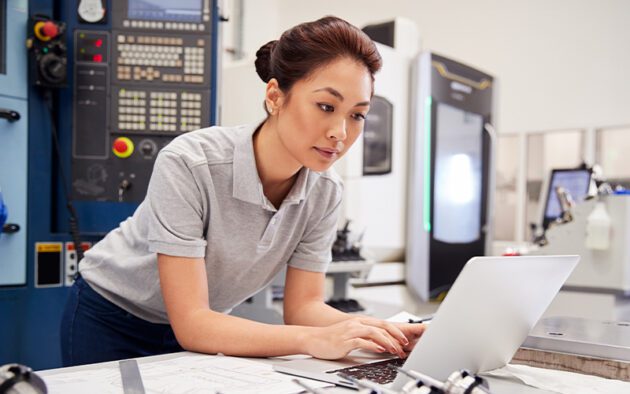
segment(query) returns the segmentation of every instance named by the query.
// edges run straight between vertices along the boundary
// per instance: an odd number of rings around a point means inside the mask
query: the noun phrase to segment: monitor
[[[202,21],[202,0],[129,0],[128,7],[128,19],[159,21],[167,21],[191,23],[198,23]]]
[[[588,194],[591,181],[592,171],[589,169],[553,169],[549,180],[547,192],[545,198],[545,203],[543,213],[543,228],[547,229],[550,223],[556,220],[562,213],[560,204],[555,190],[558,187],[562,187],[568,191],[575,203],[580,203],[584,201]]]

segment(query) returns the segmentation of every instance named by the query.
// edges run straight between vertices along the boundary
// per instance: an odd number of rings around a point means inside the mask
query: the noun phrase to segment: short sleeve
[[[144,203],[149,212],[148,217],[148,242],[150,251],[175,256],[196,258],[205,257],[206,240],[204,238],[204,215],[202,197],[192,172],[181,156],[169,151],[162,151],[157,157],[149,184],[147,195]]]
[[[325,272],[332,259],[332,246],[336,237],[338,220],[341,208],[341,193],[338,193],[335,200],[332,204],[332,208],[327,211],[323,216],[311,229],[307,229],[306,233],[299,243],[289,261],[289,266],[296,268],[314,272]]]

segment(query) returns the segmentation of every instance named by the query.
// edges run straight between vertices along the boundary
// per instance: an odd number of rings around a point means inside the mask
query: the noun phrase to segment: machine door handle
[[[6,223],[2,228],[0,232],[2,233],[11,234],[16,233],[20,231],[20,226],[17,224],[10,223]]]
[[[2,118],[6,119],[10,122],[13,122],[19,120],[22,116],[16,111],[0,108],[0,118]]]

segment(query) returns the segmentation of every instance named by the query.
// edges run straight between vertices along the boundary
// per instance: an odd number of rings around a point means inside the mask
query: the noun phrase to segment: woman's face
[[[293,158],[309,169],[320,172],[327,169],[349,149],[363,130],[372,92],[372,79],[366,67],[353,60],[342,58],[316,70],[307,78],[296,82],[290,91],[290,96],[285,95],[277,113],[277,130],[281,142]]]

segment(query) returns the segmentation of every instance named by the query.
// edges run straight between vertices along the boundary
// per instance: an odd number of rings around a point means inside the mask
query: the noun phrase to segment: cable
[[[63,187],[62,187],[66,203],[66,207],[69,214],[69,219],[70,233],[77,257],[77,274],[78,272],[78,266],[84,255],[81,245],[79,226],[77,215],[74,206],[70,197],[70,187],[63,164],[61,150],[53,112],[53,101],[51,89],[45,89],[43,92],[45,102],[50,116],[52,135],[56,153],[58,160],[59,170],[62,180]]]

